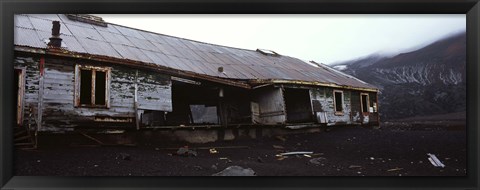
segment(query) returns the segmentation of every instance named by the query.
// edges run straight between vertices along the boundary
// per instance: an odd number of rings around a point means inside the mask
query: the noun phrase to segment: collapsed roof
[[[104,56],[119,59],[136,61],[140,63],[153,64],[175,70],[187,71],[202,75],[237,81],[247,81],[251,83],[266,83],[270,82],[304,84],[311,84],[344,88],[350,87],[373,91],[377,91],[377,88],[351,76],[335,70],[325,65],[316,63],[311,64],[296,58],[278,54],[272,51],[260,49],[256,51],[216,45],[150,32],[105,22],[101,18],[59,14],[23,14],[14,16],[15,20],[14,42],[16,46],[44,49],[48,49],[48,44],[52,29],[52,21],[59,21],[61,25],[60,34],[62,49],[74,53]]]

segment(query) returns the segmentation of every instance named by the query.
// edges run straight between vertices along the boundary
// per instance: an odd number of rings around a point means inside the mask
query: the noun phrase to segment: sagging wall
[[[253,95],[252,111],[253,119],[253,124],[258,123],[268,125],[285,124],[286,120],[285,105],[284,96],[282,88],[278,87],[274,87],[268,86],[270,87],[265,87],[254,90]]]
[[[135,127],[134,123],[135,119],[135,93],[137,93],[138,109],[147,110],[152,110],[171,111],[171,84],[170,77],[152,72],[139,70],[115,65],[111,65],[51,57],[47,57],[44,62],[44,70],[43,77],[40,77],[40,58],[22,57],[17,56],[15,59],[15,67],[26,67],[25,111],[30,105],[34,106],[41,115],[40,118],[42,124],[39,131],[65,131],[72,130],[75,126],[94,127],[112,126],[119,127]],[[109,97],[110,105],[108,108],[104,107],[93,107],[75,106],[75,64],[92,65],[111,68],[111,73],[109,87]],[[42,109],[38,109],[39,104]],[[29,119],[24,116],[24,120]]]

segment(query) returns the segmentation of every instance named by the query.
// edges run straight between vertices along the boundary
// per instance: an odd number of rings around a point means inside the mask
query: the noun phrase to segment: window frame
[[[360,97],[361,111],[362,113],[366,114],[370,113],[370,109],[369,111],[370,105],[370,98],[368,93],[360,93]],[[366,112],[363,111],[364,106],[362,96],[365,95],[367,96],[366,100],[367,110]]]
[[[111,71],[111,67],[105,67],[86,65],[77,64],[75,67],[75,90],[74,103],[75,107],[99,108],[110,108],[110,91]],[[92,80],[90,84],[92,85],[91,92],[91,104],[81,104],[80,98],[81,78],[81,70],[91,70],[92,72]],[[105,105],[96,105],[95,102],[95,87],[96,71],[105,72]]]
[[[19,73],[17,77],[18,77],[18,83],[14,85],[18,85],[16,105],[17,109],[16,116],[16,124],[22,127],[24,118],[25,101],[25,97],[26,79],[26,67],[14,67],[14,72],[18,72]]]
[[[333,90],[333,99],[334,109],[335,115],[344,115],[344,92],[341,90]],[[336,100],[336,96],[335,93],[341,93],[341,104],[342,110],[340,111],[337,110]]]

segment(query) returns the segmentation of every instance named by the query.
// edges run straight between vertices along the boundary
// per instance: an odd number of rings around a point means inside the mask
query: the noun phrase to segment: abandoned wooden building
[[[22,14],[14,16],[15,22],[14,36],[15,50],[14,59],[17,102],[17,125],[28,126],[40,132],[58,132],[73,131],[80,128],[141,130],[148,129],[202,127],[273,127],[335,125],[379,125],[377,88],[353,77],[318,63],[304,61],[268,50],[248,50],[211,44],[159,34],[105,22],[102,18],[89,15],[65,14],[50,14],[26,15]]]

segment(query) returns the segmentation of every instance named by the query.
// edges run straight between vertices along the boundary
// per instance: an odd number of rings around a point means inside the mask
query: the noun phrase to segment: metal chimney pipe
[[[58,48],[61,47],[62,38],[61,40],[60,35],[60,22],[58,21],[52,21],[52,37],[48,38],[50,39],[50,42],[47,44],[50,46]]]

